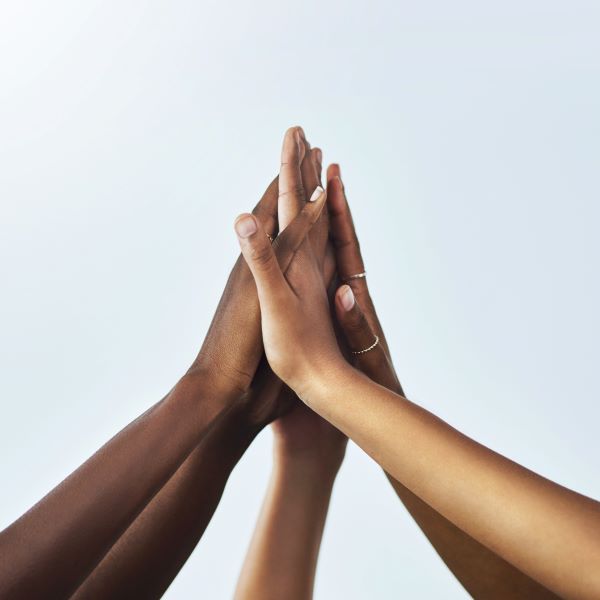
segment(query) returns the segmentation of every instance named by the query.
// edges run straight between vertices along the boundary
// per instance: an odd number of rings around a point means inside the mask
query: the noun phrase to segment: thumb
[[[258,293],[260,303],[268,302],[276,296],[287,291],[288,285],[285,279],[272,247],[271,242],[262,225],[254,215],[248,214],[242,214],[236,220],[234,226],[243,255],[254,278]]]
[[[343,332],[354,360],[362,370],[369,371],[375,368],[385,356],[378,337],[371,328],[365,316],[357,302],[351,287],[343,284],[335,293],[335,311],[338,322]]]

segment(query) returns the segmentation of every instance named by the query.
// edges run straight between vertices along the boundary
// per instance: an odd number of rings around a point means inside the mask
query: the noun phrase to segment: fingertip
[[[240,238],[244,239],[249,237],[255,233],[258,229],[258,224],[256,218],[251,214],[247,213],[243,213],[237,217],[234,223],[234,229],[236,233]]]
[[[344,285],[340,286],[336,292],[336,300],[343,313],[347,313],[353,309],[355,305],[355,297],[351,287],[345,283]]]
[[[325,191],[320,185],[315,188],[309,200],[309,202],[314,202],[318,200],[321,196],[325,194]]]
[[[327,178],[328,182],[336,177],[340,178],[341,176],[341,170],[339,164],[335,163],[333,163],[328,166],[327,173]]]
[[[343,211],[345,207],[345,198],[343,184],[338,176],[334,176],[328,179],[327,187],[328,193],[328,207],[336,213]]]
[[[282,158],[283,162],[296,161],[300,162],[303,158],[305,153],[305,147],[304,134],[301,128],[297,126],[294,126],[287,129],[284,135],[284,138],[282,152]]]
[[[323,157],[322,151],[319,147],[315,147],[312,151],[312,152],[319,167],[320,168],[322,164],[322,155]]]
[[[299,126],[295,126],[296,131],[297,129],[298,134],[300,137],[300,139],[306,141],[306,136],[304,131],[302,127],[298,125]]]

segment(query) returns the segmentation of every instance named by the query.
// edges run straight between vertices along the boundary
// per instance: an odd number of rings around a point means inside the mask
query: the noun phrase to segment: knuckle
[[[283,198],[286,196],[293,196],[304,197],[305,193],[305,189],[302,182],[297,182],[287,187],[282,191],[280,187],[279,198]]]
[[[272,252],[271,247],[265,244],[260,244],[260,245],[251,247],[249,252],[250,258],[252,262],[260,266],[264,266],[269,264],[272,257]]]
[[[349,314],[348,326],[349,330],[353,332],[361,332],[368,329],[368,326],[362,315],[358,310],[354,310],[350,316]]]

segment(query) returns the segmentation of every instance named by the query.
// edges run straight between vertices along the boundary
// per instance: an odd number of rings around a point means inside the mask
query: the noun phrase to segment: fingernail
[[[355,298],[352,290],[349,285],[345,285],[342,290],[340,297],[341,304],[345,311],[350,311],[354,306],[355,302]]]
[[[309,202],[314,202],[322,195],[324,191],[322,187],[321,186],[317,186],[310,198]]]
[[[316,158],[319,164],[322,164],[322,152],[319,148],[315,149]]]
[[[235,229],[238,236],[242,238],[246,238],[253,234],[257,231],[257,226],[256,222],[254,218],[250,216],[245,216],[238,218],[235,224]]]

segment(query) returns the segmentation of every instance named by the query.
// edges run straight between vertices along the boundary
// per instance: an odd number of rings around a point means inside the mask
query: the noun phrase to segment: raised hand
[[[373,381],[346,363],[336,342],[330,318],[321,270],[304,243],[299,247],[298,256],[305,272],[305,278],[301,285],[292,284],[281,270],[269,245],[264,243],[264,231],[253,217],[245,216],[237,221],[237,231],[242,251],[256,282],[261,310],[263,339],[268,360],[276,373],[293,388],[304,402],[351,438],[378,462],[390,475],[454,525],[530,577],[560,596],[596,599],[600,594],[600,504],[537,475],[465,436],[431,413]],[[374,341],[364,350],[377,348]]]
[[[253,282],[243,262],[239,261],[231,277],[207,340],[193,366],[166,397],[123,430],[30,510],[0,534],[0,595],[4,598],[67,597],[76,589],[198,445],[217,420],[232,409],[261,406],[252,390],[247,394],[261,356],[259,314]],[[285,270],[320,215],[323,205],[307,203],[270,249]],[[255,211],[269,233],[274,233],[274,219],[278,193],[275,181]],[[258,410],[263,424],[273,418],[269,408]],[[299,146],[295,131],[290,131],[286,137]],[[242,409],[243,420],[248,421],[248,412]],[[277,396],[278,390],[259,397]],[[185,491],[186,485],[174,484],[177,489]],[[262,424],[254,424],[250,430],[250,439],[253,431]],[[233,468],[234,460],[223,468]],[[239,444],[242,453],[246,440]],[[270,399],[267,406],[277,406]]]
[[[366,272],[338,164],[328,168],[327,202],[330,219],[331,238],[333,243],[339,279],[348,282],[339,287],[335,295],[335,313],[350,352],[359,352],[371,346],[378,339],[377,345],[369,351],[349,355],[353,365],[377,383],[403,396],[403,391],[394,369],[385,335],[378,318],[368,287],[366,277],[351,277]],[[398,481],[387,474],[394,490],[444,561],[468,592],[475,598],[484,598],[488,600],[521,599],[525,600],[557,598],[557,596],[520,571],[465,533],[433,509]]]
[[[210,334],[191,373],[193,379],[202,380],[204,368],[214,364],[213,378],[222,382],[217,387],[226,391],[221,398],[221,404],[232,403],[177,471],[145,508],[76,592],[73,598],[114,597],[129,593],[141,598],[156,598],[165,591],[201,537],[218,503],[231,470],[262,427],[298,402],[289,388],[284,388],[263,357],[248,387],[247,378],[256,358],[256,349],[262,349],[259,324],[254,309],[257,302],[255,287],[244,259],[236,263],[214,319]],[[310,150],[301,130],[293,127],[284,137],[282,162],[289,168],[293,164],[301,175],[295,187],[316,188],[320,171],[315,152]],[[277,203],[288,195],[280,193],[275,179],[253,212],[274,235],[277,229]],[[279,253],[284,248],[294,249],[294,226],[273,244]],[[284,187],[291,185],[285,171],[280,179]],[[305,206],[304,199],[297,207],[299,211]]]
[[[254,277],[260,302],[262,332],[266,355],[274,372],[301,396],[313,372],[321,370],[330,370],[337,365],[343,365],[344,361],[336,341],[329,312],[329,307],[321,263],[308,239],[299,247],[294,260],[294,266],[289,277],[282,270],[268,240],[263,226],[254,216],[246,214],[237,218],[235,228],[243,254]],[[316,189],[310,200],[322,209],[325,202],[326,192]],[[301,273],[302,277],[293,277],[294,273]]]
[[[216,387],[222,391],[225,399],[238,398],[249,389],[263,352],[260,330],[260,313],[255,285],[245,260],[240,256],[233,268],[201,349],[187,375],[214,378]],[[285,133],[282,150],[280,174],[269,186],[253,211],[253,216],[261,223],[266,239],[274,240],[273,249],[283,270],[288,268],[299,241],[292,231],[284,234],[280,223],[290,224],[291,216],[295,217],[306,203],[304,190],[318,186],[318,153],[310,151],[310,147],[300,127],[292,127]],[[257,407],[257,412],[261,414],[266,412]]]

